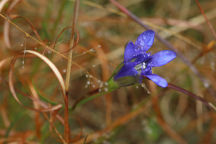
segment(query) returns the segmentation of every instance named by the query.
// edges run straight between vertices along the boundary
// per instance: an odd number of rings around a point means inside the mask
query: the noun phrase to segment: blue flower
[[[158,52],[158,53],[151,55],[152,54],[145,52],[153,45],[155,32],[152,30],[149,30],[145,31],[140,35],[138,37],[135,43],[134,43],[130,41],[126,46],[124,56],[124,60],[123,65],[116,75],[114,76],[114,80],[116,81],[121,80],[126,77],[131,77],[136,79],[136,81],[142,82],[142,78],[146,77],[151,80],[159,86],[162,87],[167,87],[168,83],[165,79],[157,75],[152,73],[152,67],[159,67],[168,63],[174,59],[176,58],[176,54],[174,51],[168,50],[163,50]]]

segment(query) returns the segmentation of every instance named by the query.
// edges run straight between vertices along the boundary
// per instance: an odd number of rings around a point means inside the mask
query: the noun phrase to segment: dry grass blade
[[[0,70],[1,70],[3,66],[9,62],[12,58],[10,57],[8,58],[6,58],[0,61]]]
[[[35,51],[31,50],[24,50],[24,53],[27,53],[32,54],[38,57],[44,61],[51,69],[54,73],[59,82],[62,89],[63,94],[65,97],[65,87],[64,80],[61,74],[57,68],[48,58],[41,54]]]
[[[39,112],[45,112],[54,111],[59,109],[63,106],[60,104],[50,107],[46,106],[43,102],[38,99],[37,99],[30,97],[30,99],[31,99],[36,103],[40,105],[42,107],[44,107],[44,109],[37,109],[24,106],[21,102],[17,96],[14,86],[13,81],[13,67],[16,59],[13,59],[11,63],[11,67],[9,73],[9,88],[12,95],[19,104],[30,110],[36,111]],[[31,91],[31,88],[30,89]]]
[[[40,116],[40,112],[36,112],[35,115],[35,120],[36,134],[37,138],[40,138],[41,134],[41,123]],[[28,82],[29,86],[31,92],[33,97],[38,100],[39,100],[39,97],[31,82]],[[37,101],[33,101],[34,107],[36,109],[40,109],[40,105]]]
[[[1,12],[4,6],[8,1],[9,0],[2,0],[0,3],[0,12]]]
[[[4,26],[3,32],[4,36],[4,40],[7,47],[8,48],[12,47],[11,46],[9,35],[9,32],[10,26],[8,21],[5,21]]]
[[[11,67],[9,73],[9,88],[12,95],[17,102],[21,105],[30,110],[36,111],[39,112],[48,112],[58,110],[63,107],[61,106],[63,105],[59,104],[54,106],[49,107],[43,102],[39,100],[36,92],[34,88],[30,86],[30,89],[32,93],[33,97],[26,96],[29,97],[33,102],[33,103],[37,105],[37,107],[35,108],[27,107],[21,103],[21,102],[17,96],[14,86],[13,77],[13,69],[16,59],[17,58],[21,56],[16,56],[16,57],[12,59],[11,63]],[[0,66],[1,66],[5,63],[11,59],[10,57],[6,59],[5,59],[2,61]],[[40,109],[39,106],[42,107],[44,108],[42,109]],[[62,89],[63,93],[65,92]],[[44,55],[43,57],[45,57]]]
[[[12,94],[12,95],[19,104],[22,105],[27,108],[31,110],[42,112],[54,111],[59,109],[63,106],[61,104],[50,107],[47,106],[41,101],[39,99],[30,97],[30,99],[31,99],[45,109],[36,109],[27,107],[23,105],[17,96],[14,86],[13,81],[13,67],[17,57],[20,57],[18,56],[13,59],[12,58],[11,64],[11,68],[9,72],[9,87]],[[23,52],[32,54],[40,58],[46,63],[47,63],[54,73],[59,81],[60,84],[62,89],[63,95],[65,98],[65,88],[64,81],[59,71],[53,63],[47,58],[41,54],[37,52],[30,50],[26,50]],[[9,58],[1,62],[4,63],[11,59]],[[31,88],[30,90],[32,90]],[[34,92],[33,94],[35,94]]]
[[[13,81],[13,68],[12,66],[9,72],[9,88],[12,95],[19,104],[22,105],[22,104],[18,98],[15,91]],[[14,58],[13,60],[15,61]],[[12,62],[13,62],[13,61],[12,60]]]
[[[5,127],[9,127],[11,122],[10,121],[8,116],[7,109],[5,106],[1,106],[3,107],[0,107],[0,114],[2,118],[3,123]]]
[[[54,105],[56,106],[50,106],[52,107],[46,106],[48,105],[41,101],[40,100],[36,90],[35,89],[31,82],[28,81],[29,88],[33,97],[31,98],[33,101],[33,102],[35,109],[39,110],[41,109],[41,111],[46,112],[60,110],[58,109],[62,108],[62,105],[60,104]],[[45,108],[45,109],[39,108],[41,107]]]

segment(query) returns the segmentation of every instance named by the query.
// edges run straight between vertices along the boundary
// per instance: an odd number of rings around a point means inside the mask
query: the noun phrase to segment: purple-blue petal
[[[163,78],[155,74],[151,74],[153,75],[144,75],[151,80],[156,84],[159,86],[164,88],[167,87],[168,84],[166,80]]]
[[[170,50],[165,50],[161,51],[153,55],[152,54],[152,58],[149,62],[149,65],[153,67],[158,67],[164,65],[168,63],[174,59],[176,58],[176,53],[174,51]]]
[[[148,30],[146,31],[145,31],[141,34],[139,35],[135,43],[135,45],[143,51],[146,51],[153,45],[155,32],[152,30]]]
[[[143,76],[147,75],[151,75],[152,73],[152,68],[149,66],[148,66],[144,69],[142,69],[141,74]]]
[[[130,63],[128,64],[124,64],[123,66],[119,71],[114,77],[114,80],[117,80],[119,78],[129,76],[135,76],[139,73],[134,69],[135,64],[134,66],[134,63]]]
[[[135,51],[135,47],[133,43],[134,42],[129,41],[131,42],[128,42],[128,44],[126,46],[124,54],[124,60],[125,62],[129,61],[134,57]]]
[[[140,54],[134,57],[134,63],[137,65],[146,61],[150,60],[151,56],[150,57],[150,53],[147,53],[143,52],[145,53],[140,53]]]

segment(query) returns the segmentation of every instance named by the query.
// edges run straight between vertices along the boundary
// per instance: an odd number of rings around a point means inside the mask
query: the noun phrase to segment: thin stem
[[[209,82],[208,81],[196,68],[185,56],[184,58],[184,55],[177,51],[177,50],[173,45],[156,33],[155,32],[155,37],[170,49],[176,52],[179,58],[194,72],[200,79],[205,86],[207,85],[207,89],[210,94],[216,98],[216,92],[209,86]],[[114,0],[110,0],[111,4],[112,3],[124,13],[133,20],[140,25],[146,29],[150,29],[150,27],[140,20],[137,16],[132,13],[126,8],[119,3]]]
[[[73,17],[72,26],[71,36],[69,44],[69,48],[72,50],[69,51],[68,62],[67,68],[66,79],[66,83],[65,81],[66,85],[65,83],[66,87],[66,91],[68,91],[69,87],[70,77],[71,68],[72,60],[72,55],[73,51],[72,49],[74,45],[74,36],[75,32],[76,24],[78,18],[79,6],[79,2],[80,4],[79,0],[75,0],[74,9]]]
[[[206,15],[205,14],[205,13],[200,4],[198,0],[195,0],[196,3],[199,8],[201,13],[202,13],[203,16],[206,21],[206,22],[208,25],[215,39],[216,39],[216,33],[212,25],[209,21]]]
[[[195,99],[200,101],[207,106],[214,109],[215,111],[215,106],[211,103],[207,102],[206,100],[199,96],[198,96],[191,92],[177,86],[173,84],[169,83],[168,84],[167,88],[170,88],[177,91],[192,97],[195,98]]]
[[[107,81],[108,85],[108,91],[105,91],[98,93],[99,91],[99,89],[93,90],[95,91],[88,93],[92,95],[91,96],[80,98],[82,99],[78,99],[77,102],[76,100],[72,108],[73,110],[77,107],[82,105],[96,98],[104,95],[114,91],[118,89],[119,88],[120,88],[118,84],[114,81],[112,77]]]
[[[76,26],[77,18],[78,20],[79,4],[79,0],[75,0],[74,9],[72,24],[72,28],[70,40],[69,44],[69,48],[71,49],[69,52],[67,68],[66,78],[65,85],[66,90],[65,107],[65,112],[64,116],[65,124],[64,134],[66,142],[69,143],[70,141],[70,135],[69,118],[69,108],[68,103],[69,105],[68,98],[69,93],[70,77],[71,72],[72,58],[73,51],[72,49],[74,46],[74,35]]]
[[[84,104],[92,100],[93,100],[98,97],[105,95],[114,91],[118,89],[120,87],[115,87],[117,88],[110,89],[106,92],[102,92],[91,95],[92,96],[84,97],[82,98],[77,100],[74,104],[72,108],[72,110],[75,110],[76,107],[79,107]],[[98,91],[97,89],[96,92]]]

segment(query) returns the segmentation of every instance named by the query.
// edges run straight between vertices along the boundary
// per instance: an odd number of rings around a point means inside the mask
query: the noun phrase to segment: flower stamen
[[[147,63],[143,62],[142,63],[135,66],[135,68],[138,72],[140,74],[142,73],[140,72],[146,68],[146,64]]]

